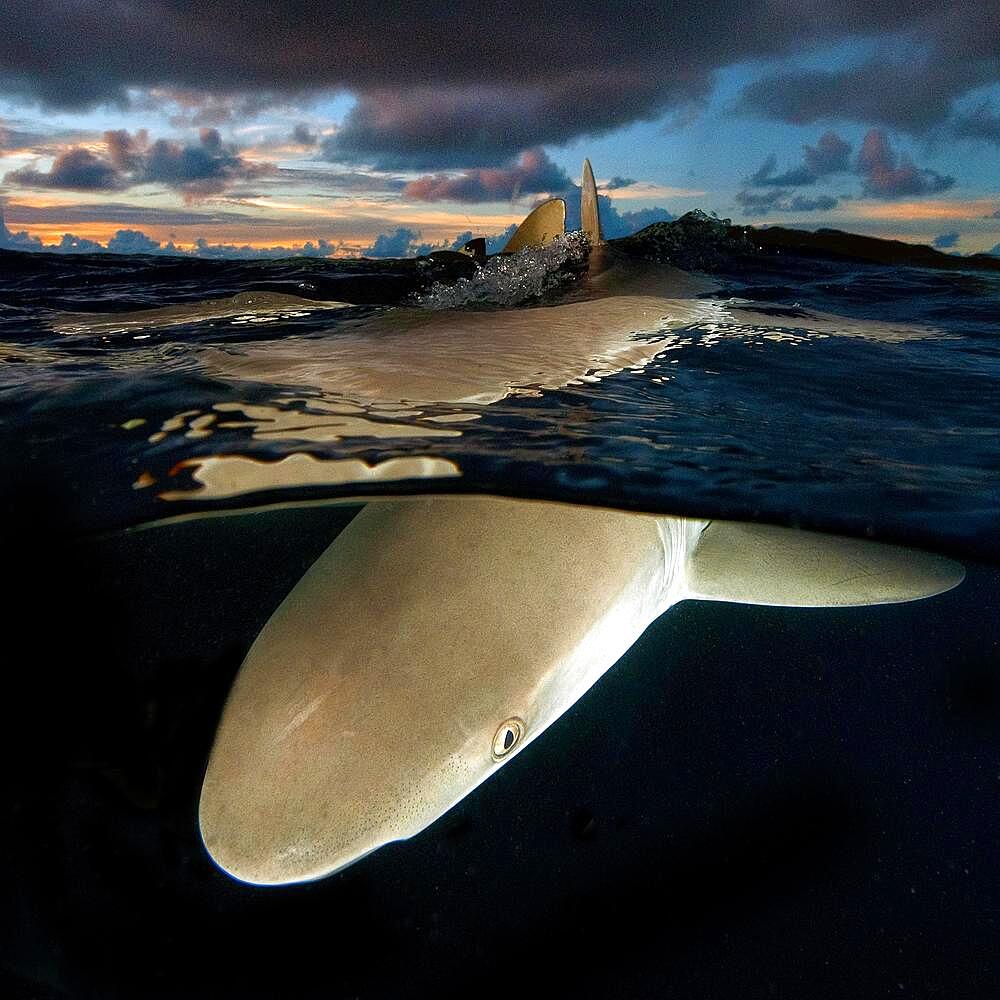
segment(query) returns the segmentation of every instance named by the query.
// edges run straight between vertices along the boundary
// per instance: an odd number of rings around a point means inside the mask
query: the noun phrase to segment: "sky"
[[[994,1],[852,0],[686,0],[600,4],[592,10],[577,2],[356,3],[204,0],[5,0],[0,50],[0,248],[179,252],[238,257],[288,253],[393,256],[452,246],[482,234],[500,244],[503,234],[545,196],[566,196],[573,225],[582,158],[589,155],[597,176],[606,235],[621,235],[696,208],[746,224],[825,227],[934,245],[951,253],[1000,252],[1000,22]]]

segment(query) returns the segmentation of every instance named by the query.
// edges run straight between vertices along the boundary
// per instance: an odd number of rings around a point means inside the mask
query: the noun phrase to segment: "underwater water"
[[[0,254],[0,425],[6,568],[7,778],[2,960],[12,996],[469,996],[535,989],[586,996],[988,996],[997,989],[1000,921],[1000,568],[1000,276],[784,255],[738,256],[697,277],[654,262],[615,258],[587,273],[587,247],[572,235],[547,248],[475,266],[446,256],[417,262],[205,262],[135,257]],[[330,879],[276,890],[238,885],[212,866],[197,836],[197,794],[223,700],[248,647],[280,601],[368,498],[440,493],[499,494],[705,518],[763,521],[875,538],[935,551],[966,563],[967,580],[946,595],[893,607],[792,609],[684,602],[657,621],[605,677],[517,759],[416,838],[388,846]]]

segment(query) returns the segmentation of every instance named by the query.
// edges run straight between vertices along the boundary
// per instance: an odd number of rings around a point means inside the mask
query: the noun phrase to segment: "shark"
[[[308,882],[334,874],[389,843],[416,836],[521,753],[616,664],[654,621],[685,599],[797,607],[842,607],[886,604],[934,597],[960,584],[964,567],[942,556],[877,542],[755,523],[697,519],[502,497],[432,495],[370,502],[331,543],[275,610],[249,649],[222,711],[203,780],[198,819],[203,846],[219,868],[241,882],[263,886]],[[636,330],[636,315],[663,316],[663,304],[643,290],[600,298],[610,266],[591,275],[596,300],[511,313],[527,338],[540,338],[555,325],[569,329],[606,303],[596,326],[615,316],[622,330]],[[409,371],[368,371],[361,359],[351,391],[374,398],[489,400],[503,398],[515,378],[481,381],[474,366],[453,384],[427,383]],[[548,202],[525,220],[513,251],[552,239],[563,225],[566,207]],[[599,260],[603,246],[593,169],[585,163],[581,218]],[[470,317],[401,315],[394,318],[418,332],[467,329]],[[317,360],[311,358],[301,377],[316,380]],[[483,332],[504,327],[494,312]],[[341,378],[351,366],[337,362],[333,367]]]
[[[329,876],[386,844],[421,832],[515,757],[568,709],[629,650],[651,623],[682,600],[712,600],[784,606],[835,607],[892,603],[929,597],[958,585],[965,570],[947,558],[889,545],[759,524],[686,519],[528,500],[441,496],[367,504],[287,595],[252,645],[225,705],[204,779],[199,810],[201,837],[214,862],[237,880],[257,885],[285,885]]]

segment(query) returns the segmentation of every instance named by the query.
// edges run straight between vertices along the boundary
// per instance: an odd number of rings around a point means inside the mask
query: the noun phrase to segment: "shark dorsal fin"
[[[461,247],[459,252],[471,257],[479,264],[484,263],[487,255],[486,250],[486,240],[482,236],[468,241]]]
[[[513,253],[530,246],[541,246],[546,245],[565,232],[566,205],[562,198],[553,198],[539,205],[524,219],[503,249],[502,253]]]
[[[691,598],[791,607],[840,607],[898,603],[936,595],[954,587],[965,577],[962,565],[937,555],[881,543],[755,523],[712,521],[702,533],[687,565],[687,592]]]
[[[583,176],[581,188],[581,228],[587,235],[593,247],[604,242],[600,224],[599,209],[595,180],[589,159],[585,159],[583,166]]]

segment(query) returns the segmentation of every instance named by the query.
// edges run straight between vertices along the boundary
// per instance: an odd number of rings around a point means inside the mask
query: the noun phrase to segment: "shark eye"
[[[494,736],[492,750],[494,758],[499,760],[511,752],[521,740],[524,732],[524,724],[520,719],[512,718],[502,723]]]

